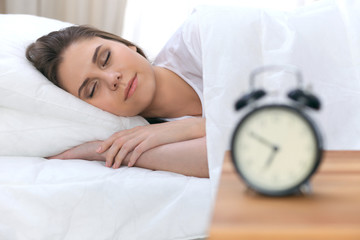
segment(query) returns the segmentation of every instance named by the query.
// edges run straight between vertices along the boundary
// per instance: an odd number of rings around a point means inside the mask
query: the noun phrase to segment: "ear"
[[[129,48],[134,51],[137,52],[137,47],[135,46],[130,45]]]

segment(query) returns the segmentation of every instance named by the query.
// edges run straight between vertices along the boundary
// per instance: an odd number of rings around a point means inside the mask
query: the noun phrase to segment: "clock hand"
[[[250,134],[249,135],[260,142],[261,143],[271,148],[276,148],[278,147],[266,139],[257,134],[256,134],[252,131],[248,133]]]
[[[274,158],[276,154],[279,149],[280,148],[276,145],[272,143],[266,139],[257,134],[252,131],[248,133],[250,134],[250,136],[254,138],[260,142],[261,143],[272,149],[272,151],[270,155],[265,164],[265,167],[269,167],[273,161]]]
[[[276,154],[279,149],[278,147],[274,145],[272,149],[272,151],[270,155],[265,164],[265,167],[269,167],[273,161],[274,158]]]

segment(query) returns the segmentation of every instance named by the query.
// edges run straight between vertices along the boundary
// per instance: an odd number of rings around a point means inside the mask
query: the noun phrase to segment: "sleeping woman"
[[[170,40],[152,64],[142,50],[134,44],[118,36],[87,26],[72,26],[49,34],[40,38],[26,49],[26,57],[35,67],[53,83],[73,95],[94,106],[116,115],[128,117],[139,115],[147,119],[166,119],[164,123],[141,126],[115,133],[106,140],[89,142],[82,144],[50,158],[63,159],[80,159],[104,161],[107,167],[118,168],[122,165],[135,166],[156,170],[170,171],[190,176],[203,177],[209,177],[206,148],[205,131],[205,122],[202,98],[202,74],[199,54],[195,48],[187,46],[182,35],[192,22],[184,24]]]

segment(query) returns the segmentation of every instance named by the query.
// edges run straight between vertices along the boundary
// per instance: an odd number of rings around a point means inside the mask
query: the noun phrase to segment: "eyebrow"
[[[99,45],[95,50],[92,60],[93,63],[95,64],[97,57],[99,51],[102,45]]]
[[[81,93],[83,88],[87,85],[90,80],[89,78],[86,78],[81,85],[78,90],[78,96],[80,99],[80,95]],[[99,51],[102,46],[103,45],[99,45],[95,50],[92,58],[92,61],[95,65],[96,61],[98,54]]]

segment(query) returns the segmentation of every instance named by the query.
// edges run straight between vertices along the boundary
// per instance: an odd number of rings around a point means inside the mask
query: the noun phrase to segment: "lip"
[[[134,93],[137,87],[137,83],[138,79],[137,78],[137,74],[135,74],[134,78],[131,79],[128,84],[124,91],[124,97],[125,95],[124,99],[125,101],[131,97]]]

